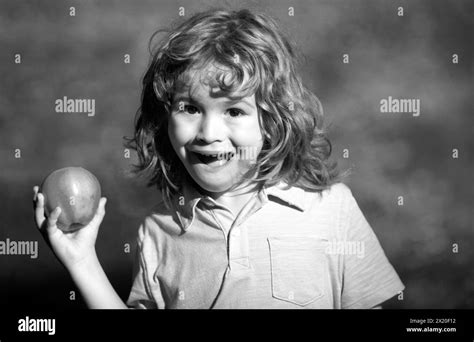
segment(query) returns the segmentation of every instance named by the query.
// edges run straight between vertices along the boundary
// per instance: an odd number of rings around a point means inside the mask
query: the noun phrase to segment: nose
[[[207,114],[203,115],[201,121],[197,136],[197,140],[210,144],[217,141],[220,142],[224,141],[226,132],[226,126],[219,114]]]

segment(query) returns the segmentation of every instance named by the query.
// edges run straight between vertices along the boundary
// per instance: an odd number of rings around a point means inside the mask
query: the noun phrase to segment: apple
[[[41,186],[41,192],[44,194],[46,215],[49,215],[58,205],[61,209],[61,213],[58,219],[57,224],[58,228],[65,232],[71,232],[79,230],[89,223],[95,215],[101,196],[101,188],[98,180],[91,172],[81,167],[68,167],[56,170],[46,177]]]

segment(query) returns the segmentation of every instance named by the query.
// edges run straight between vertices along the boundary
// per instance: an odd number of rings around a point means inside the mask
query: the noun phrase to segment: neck
[[[214,199],[217,203],[226,207],[231,210],[235,217],[239,214],[242,209],[249,201],[256,192],[258,192],[260,186],[257,184],[251,184],[247,183],[240,186],[234,189],[228,191],[220,192],[210,192],[198,187],[198,190],[201,194],[209,196]]]
[[[230,209],[236,218],[243,208],[251,199],[254,195],[258,188],[254,186],[254,187],[248,189],[248,191],[238,192],[238,191],[224,194],[226,195],[221,195],[215,198],[216,202]]]

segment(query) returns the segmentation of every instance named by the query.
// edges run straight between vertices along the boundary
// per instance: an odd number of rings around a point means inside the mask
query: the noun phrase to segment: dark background
[[[148,62],[148,40],[152,33],[178,19],[178,7],[184,6],[187,18],[193,12],[215,6],[261,10],[275,17],[306,57],[301,67],[302,78],[323,102],[336,158],[343,168],[354,167],[353,175],[346,181],[406,286],[403,300],[392,299],[387,306],[393,308],[474,308],[474,234],[472,216],[473,121],[472,116],[473,75],[472,52],[473,1],[394,1],[390,0],[302,1],[125,1],[4,1],[0,2],[0,91],[0,240],[39,240],[39,257],[0,255],[0,306],[7,304],[20,309],[84,308],[78,293],[74,302],[68,299],[75,287],[66,271],[54,257],[35,228],[32,209],[32,188],[54,169],[75,165],[87,168],[100,179],[104,195],[108,197],[107,212],[98,237],[97,250],[106,273],[122,298],[126,299],[131,286],[133,250],[125,254],[124,245],[134,243],[139,224],[158,197],[158,192],[127,176],[134,158],[124,159],[123,135],[131,135],[134,115],[139,105],[140,81]],[[63,97],[96,99],[96,116],[56,113],[54,101]],[[380,99],[389,97],[421,99],[421,115],[380,113]],[[341,56],[347,52],[351,63],[343,65]],[[15,53],[21,53],[22,64],[14,64]],[[452,148],[459,149],[459,159],[452,159]],[[124,54],[131,54],[131,64],[124,64]],[[452,64],[453,53],[459,54],[459,64]],[[76,17],[69,16],[70,5],[76,8]],[[397,16],[398,6],[404,7],[404,17]],[[398,196],[404,196],[404,206],[397,206]],[[289,6],[294,7],[295,17],[288,16]],[[453,253],[453,243],[459,244],[459,253]],[[21,149],[21,158],[15,158],[15,149]],[[350,158],[342,158],[346,147]]]

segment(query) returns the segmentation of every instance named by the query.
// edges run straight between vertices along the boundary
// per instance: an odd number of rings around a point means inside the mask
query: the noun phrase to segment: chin
[[[232,186],[233,185],[226,182],[224,182],[220,183],[215,181],[217,180],[214,180],[206,181],[201,179],[197,181],[195,179],[195,181],[202,189],[208,192],[217,193],[225,192],[229,190]]]

